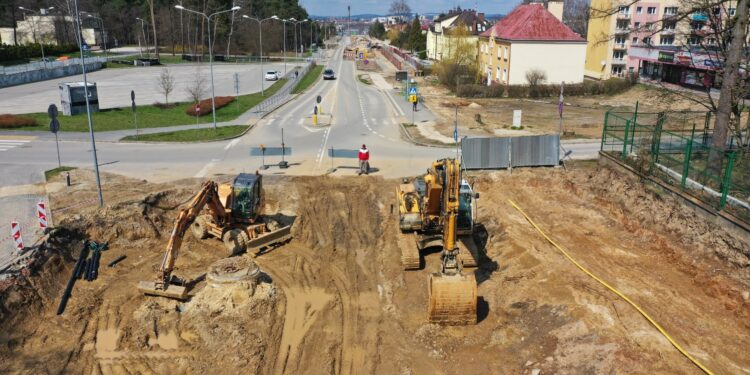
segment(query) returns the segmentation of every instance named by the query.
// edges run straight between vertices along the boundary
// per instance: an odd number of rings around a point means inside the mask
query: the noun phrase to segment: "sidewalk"
[[[217,122],[217,127],[241,125],[253,125],[266,115],[292,99],[296,94],[290,93],[297,82],[293,77],[295,71],[300,70],[300,79],[304,74],[304,68],[296,68],[289,71],[283,78],[288,79],[287,83],[276,93],[245,112],[233,121]],[[195,124],[150,128],[138,128],[138,135],[157,133],[206,128],[214,127],[212,122]],[[97,142],[117,142],[124,137],[136,134],[135,129],[125,129],[113,131],[95,131],[95,138]],[[56,138],[53,133],[46,131],[12,131],[0,131],[0,135],[7,136],[36,136],[37,140],[52,141]],[[59,141],[85,142],[90,140],[89,132],[58,132]],[[210,121],[211,116],[204,116]],[[93,127],[96,129],[96,122]]]

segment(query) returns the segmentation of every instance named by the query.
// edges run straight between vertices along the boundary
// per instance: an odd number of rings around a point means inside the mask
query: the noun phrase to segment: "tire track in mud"
[[[284,290],[286,297],[285,321],[277,359],[274,370],[275,374],[293,373],[295,366],[305,348],[301,346],[318,316],[330,301],[337,295],[341,303],[341,336],[338,346],[337,358],[333,358],[335,374],[347,374],[361,371],[366,367],[365,345],[358,341],[358,334],[362,331],[360,325],[360,312],[358,308],[359,295],[343,271],[335,265],[328,263],[324,264],[316,259],[310,249],[294,248],[283,248],[257,259],[258,263],[277,281]],[[330,287],[326,289],[325,281],[332,281],[335,291],[335,296],[324,292],[330,292]],[[359,334],[359,339],[368,340],[375,339],[374,335],[367,337]],[[323,301],[315,306],[309,304],[311,299]],[[306,315],[300,319],[300,311],[307,311]],[[285,269],[291,269],[291,275],[285,274]],[[264,263],[269,266],[263,267]]]

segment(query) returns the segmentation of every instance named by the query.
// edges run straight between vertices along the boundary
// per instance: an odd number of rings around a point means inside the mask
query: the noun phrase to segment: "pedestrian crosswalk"
[[[8,151],[14,148],[21,147],[32,141],[34,137],[15,137],[11,138],[7,137],[0,137],[0,152]]]

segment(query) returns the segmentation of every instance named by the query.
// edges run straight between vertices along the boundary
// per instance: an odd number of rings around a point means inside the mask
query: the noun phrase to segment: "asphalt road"
[[[188,177],[204,178],[217,174],[254,173],[257,169],[266,174],[306,175],[327,173],[331,168],[335,168],[334,175],[356,175],[357,158],[329,157],[328,151],[332,146],[340,156],[342,150],[357,150],[364,142],[371,151],[371,165],[374,175],[389,177],[409,176],[421,173],[436,159],[455,155],[454,149],[415,146],[401,138],[398,126],[404,115],[394,104],[391,94],[372,85],[361,84],[356,80],[354,63],[341,59],[343,44],[336,50],[325,64],[337,73],[338,79],[318,82],[307,91],[257,123],[255,127],[244,136],[233,140],[193,144],[157,144],[98,142],[97,147],[100,170],[153,181],[168,181]],[[47,136],[22,138],[25,142],[2,141],[4,135],[0,134],[0,159],[0,229],[43,197],[38,192],[3,194],[4,189],[17,185],[28,186],[43,181],[43,171],[58,166],[54,139]],[[61,141],[59,145],[63,165],[93,169],[90,142]],[[291,164],[288,169],[271,168],[264,170],[261,156],[250,156],[251,149],[263,145],[267,147],[280,147],[283,128],[285,146],[291,148],[291,155],[284,158]],[[598,141],[565,145],[574,151],[573,157],[595,156],[599,146]],[[330,126],[312,126],[313,105],[319,95],[322,99],[322,112],[332,118]],[[277,165],[281,158],[278,154],[265,157],[265,164]],[[232,83],[217,86],[217,94],[232,89]],[[0,259],[9,245],[0,242]],[[33,224],[33,217],[24,219]],[[7,105],[4,95],[1,105]],[[107,183],[105,175],[102,183]]]
[[[101,109],[131,106],[130,91],[135,90],[137,104],[150,104],[165,101],[164,95],[158,90],[158,78],[164,67],[148,67],[113,69],[104,69],[87,74],[88,81],[97,83],[99,105]],[[78,82],[83,80],[82,74],[0,89],[0,114],[16,114],[40,112],[46,112],[48,106],[53,103],[61,107],[61,102],[58,84],[64,82]],[[234,82],[234,74],[239,72],[239,94],[247,94],[261,91],[261,83],[265,89],[274,83],[264,80],[260,64],[214,64],[214,83],[217,96],[235,95]],[[210,78],[208,65],[180,64],[167,65],[177,83],[169,98],[170,102],[177,101],[188,101],[190,97],[186,90],[193,84],[198,73],[206,78],[206,97],[210,97]],[[275,70],[284,73],[284,63],[273,63],[262,66],[265,71]],[[294,65],[290,63],[286,69],[291,69]]]

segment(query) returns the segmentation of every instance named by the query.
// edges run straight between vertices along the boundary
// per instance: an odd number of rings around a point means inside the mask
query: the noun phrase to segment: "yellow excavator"
[[[477,267],[477,250],[473,238],[475,201],[478,197],[467,182],[463,180],[459,160],[447,158],[434,162],[426,175],[414,179],[411,183],[407,180],[397,188],[397,193],[399,208],[399,226],[402,234],[400,244],[404,269],[409,270],[420,269],[420,250],[432,247],[441,247],[441,266],[439,272],[431,274],[429,284],[429,295],[428,318],[430,322],[451,325],[462,325],[477,324],[477,284],[473,273],[463,273],[463,267]]]
[[[174,226],[165,252],[157,272],[156,281],[141,281],[137,287],[145,294],[161,296],[183,300],[187,297],[186,283],[172,274],[185,231],[190,227],[194,236],[201,240],[212,236],[222,240],[229,256],[246,251],[254,256],[265,250],[285,242],[291,239],[291,225],[282,226],[275,220],[261,214],[265,204],[263,199],[262,178],[260,174],[250,174],[240,173],[231,184],[220,184],[207,180],[185,208],[181,209]],[[199,215],[205,206],[209,214]]]

